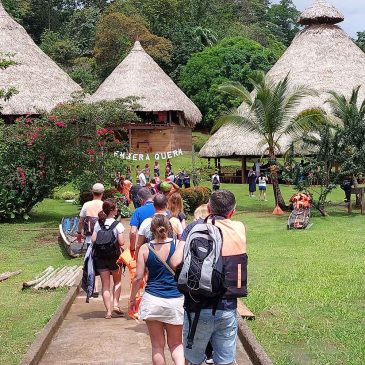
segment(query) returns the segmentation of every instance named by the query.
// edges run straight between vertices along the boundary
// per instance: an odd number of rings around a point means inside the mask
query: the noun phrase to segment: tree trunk
[[[276,162],[276,157],[274,151],[269,151],[271,163],[271,177],[273,189],[275,200],[276,205],[278,205],[282,210],[287,211],[289,210],[289,207],[286,205],[281,192],[279,183],[277,167]]]

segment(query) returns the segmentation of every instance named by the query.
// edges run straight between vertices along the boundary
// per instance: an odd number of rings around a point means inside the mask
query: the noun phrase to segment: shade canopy
[[[267,74],[267,78],[276,83],[282,80],[289,74],[289,89],[292,90],[299,86],[305,86],[317,91],[319,95],[318,97],[305,97],[297,108],[297,112],[310,108],[321,108],[331,114],[330,106],[326,102],[330,97],[329,90],[350,97],[353,89],[360,85],[359,100],[365,100],[365,54],[339,26],[327,22],[320,24],[312,23],[298,33],[291,44],[283,55]],[[204,157],[214,157],[238,155],[255,156],[264,154],[268,146],[262,145],[260,137],[235,126],[225,125],[212,136],[199,153]],[[311,8],[302,13],[309,18],[308,11],[313,8],[315,9],[327,3],[321,0],[315,3]],[[243,114],[245,108],[241,105],[240,109]],[[285,148],[286,141],[282,141],[282,147]],[[286,136],[285,140],[290,143],[290,139]],[[336,9],[330,6],[336,13]]]
[[[4,8],[0,1],[0,57],[5,58],[8,54],[17,64],[11,66],[4,70],[0,70],[0,89],[6,89],[13,87],[19,92],[8,101],[0,101],[0,105],[2,109],[0,113],[4,115],[14,115],[37,114],[43,111],[49,111],[59,104],[70,100],[75,92],[82,93],[81,87],[76,83],[49,57],[38,47],[27,33],[24,28],[11,18]]]
[[[139,97],[138,104],[141,106],[140,111],[160,112],[163,111],[174,111],[181,112],[183,117],[181,123],[192,127],[201,121],[202,115],[197,107],[149,55],[144,50],[139,41],[136,41],[133,48],[126,58],[122,61],[112,73],[102,84],[89,100],[93,102],[104,100],[114,100],[131,96]]]

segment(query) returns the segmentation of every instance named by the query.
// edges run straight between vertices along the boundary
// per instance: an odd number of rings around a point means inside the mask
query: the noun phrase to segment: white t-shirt
[[[124,232],[125,228],[124,227],[121,223],[118,223],[116,227],[115,227],[113,231],[116,237]],[[116,220],[113,218],[107,218],[105,222],[105,226],[108,227],[110,227],[113,223]],[[101,230],[99,222],[96,222],[94,229],[94,233],[96,234]]]
[[[152,217],[145,219],[142,223],[138,231],[138,235],[145,236],[148,241],[152,240],[153,238],[152,232],[151,231],[151,227]],[[173,232],[179,235],[182,235],[183,231],[183,228],[181,222],[176,219],[176,223],[174,219],[174,231],[176,226],[176,232]],[[167,215],[166,212],[165,215]]]
[[[139,182],[140,186],[144,187],[146,184],[147,183],[145,175],[142,171],[139,175]]]
[[[218,174],[214,174],[212,177],[212,184],[214,184],[214,181],[217,180],[219,184],[220,182],[220,178]]]
[[[267,183],[267,178],[265,177],[259,177],[258,181],[259,183],[259,188],[260,186],[262,187],[266,187]]]

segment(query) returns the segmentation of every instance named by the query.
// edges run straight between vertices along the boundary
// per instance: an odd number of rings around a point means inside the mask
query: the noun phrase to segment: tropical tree
[[[330,92],[331,97],[328,99],[327,103],[331,106],[332,112],[335,118],[335,123],[341,128],[341,137],[339,143],[340,152],[339,155],[339,163],[341,167],[341,176],[350,175],[355,178],[365,173],[365,100],[359,100],[360,85],[359,87],[354,88],[350,97],[348,98],[335,92]]]
[[[229,94],[240,98],[243,102],[243,107],[235,110],[228,114],[221,117],[215,125],[213,130],[216,130],[224,124],[231,123],[241,126],[246,131],[257,133],[262,139],[261,144],[266,145],[270,160],[271,172],[271,177],[274,193],[276,203],[283,209],[287,209],[286,205],[281,193],[278,178],[278,171],[277,154],[280,149],[280,139],[284,136],[290,136],[294,138],[313,129],[316,124],[323,121],[324,117],[322,111],[317,109],[309,109],[298,113],[298,107],[303,98],[318,95],[315,91],[303,86],[289,89],[289,79],[288,75],[282,80],[277,83],[275,83],[266,78],[264,72],[254,72],[249,79],[255,90],[251,93],[244,87],[237,83],[227,83],[220,86],[220,90]]]

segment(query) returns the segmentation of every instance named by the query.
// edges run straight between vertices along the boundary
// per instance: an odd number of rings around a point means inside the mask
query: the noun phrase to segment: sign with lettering
[[[126,152],[122,152],[116,151],[114,154],[115,157],[118,157],[125,160],[138,161],[149,161],[152,159],[159,161],[157,160],[165,160],[184,155],[182,149],[177,149],[179,150],[176,150],[151,154],[130,153]]]

